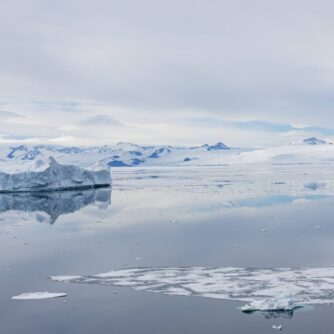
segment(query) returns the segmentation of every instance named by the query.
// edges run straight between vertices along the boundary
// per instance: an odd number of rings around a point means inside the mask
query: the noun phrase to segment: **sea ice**
[[[78,279],[82,277],[83,276],[74,276],[65,275],[61,276],[50,276],[49,278],[52,280],[62,282],[70,281]]]
[[[283,325],[273,325],[272,328],[277,330],[281,331],[283,327],[281,326]]]
[[[49,299],[54,298],[65,297],[68,295],[65,293],[61,293],[43,292],[31,292],[27,293],[23,293],[19,295],[15,296],[12,297],[13,300],[32,300]]]
[[[194,267],[168,267],[166,268],[138,268],[115,270],[106,273],[84,276],[54,276],[50,279],[60,282],[67,282],[130,287],[139,290],[162,293],[168,295],[198,296],[212,298],[243,301],[249,303],[242,311],[291,311],[306,304],[334,304],[334,267],[320,268],[276,268],[260,269],[225,267],[220,268]]]
[[[301,307],[295,303],[293,299],[290,295],[282,295],[281,297],[273,298],[262,300],[257,300],[253,301],[250,303],[245,305],[241,308],[243,312],[265,311],[292,311],[295,309]]]

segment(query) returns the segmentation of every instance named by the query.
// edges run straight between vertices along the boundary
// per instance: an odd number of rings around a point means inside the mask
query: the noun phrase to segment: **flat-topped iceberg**
[[[60,164],[52,157],[41,156],[41,158],[30,161],[24,161],[18,164],[12,164],[6,163],[0,164],[0,192],[13,192],[50,191],[65,190],[86,189],[110,186],[111,180],[110,170],[108,166],[97,164],[87,168],[83,168],[73,165]]]

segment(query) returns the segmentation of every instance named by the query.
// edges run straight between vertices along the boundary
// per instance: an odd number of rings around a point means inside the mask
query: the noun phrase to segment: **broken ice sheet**
[[[218,268],[196,267],[169,267],[165,268],[138,268],[115,270],[105,273],[83,276],[54,276],[50,277],[53,281],[107,285],[125,287],[131,287],[137,290],[155,292],[171,295],[196,296],[241,301],[249,303],[247,311],[285,311],[290,312],[305,304],[334,304],[334,296],[332,292],[334,288],[334,267],[320,268],[279,268],[257,269],[226,267]],[[281,295],[290,297],[284,299]]]
[[[288,311],[292,311],[296,309],[301,307],[301,305],[296,304],[292,296],[288,294],[283,294],[283,295],[273,298],[261,300],[257,300],[253,301],[250,303],[245,305],[241,308],[243,312],[248,313],[254,312],[257,311],[282,311],[280,312]]]

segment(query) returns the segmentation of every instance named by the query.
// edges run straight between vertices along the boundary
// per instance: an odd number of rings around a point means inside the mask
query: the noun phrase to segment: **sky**
[[[122,141],[144,144],[194,145],[222,141],[230,147],[266,147],[286,144],[314,136],[330,140],[334,140],[334,2],[322,0],[229,0],[140,0],[0,0],[0,143],[44,143],[64,145],[97,145],[112,144]]]

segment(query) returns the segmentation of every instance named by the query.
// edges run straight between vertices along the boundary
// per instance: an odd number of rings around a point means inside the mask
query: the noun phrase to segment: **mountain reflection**
[[[39,193],[30,193],[18,194],[20,193],[4,194],[0,194],[0,213],[8,211],[19,211],[36,213],[36,217],[39,222],[47,221],[51,224],[54,224],[59,217],[63,214],[71,213],[79,210],[91,204],[96,204],[103,208],[107,208],[111,202],[111,188],[102,188],[98,189],[75,191],[47,192]]]

